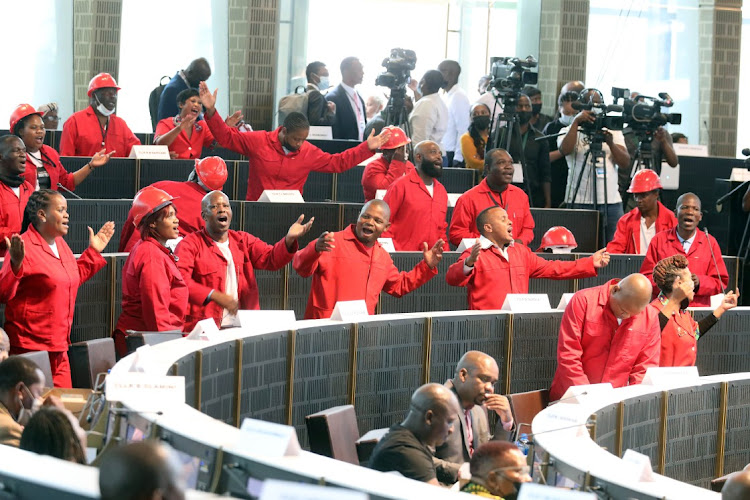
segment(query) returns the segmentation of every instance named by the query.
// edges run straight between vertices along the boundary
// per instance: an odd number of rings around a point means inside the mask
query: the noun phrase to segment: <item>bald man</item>
[[[303,225],[304,213],[290,227],[285,237],[274,245],[270,245],[246,232],[230,230],[233,215],[228,197],[222,191],[212,191],[204,196],[201,202],[201,216],[205,223],[204,228],[185,237],[176,248],[177,265],[188,287],[189,295],[189,308],[185,320],[184,331],[190,332],[198,321],[212,317],[218,326],[232,326],[238,309],[249,310],[259,310],[259,292],[253,269],[279,270],[292,260],[298,248],[298,239],[310,230],[314,217]]]
[[[142,441],[115,448],[105,455],[99,468],[99,483],[102,500],[124,500],[147,499],[184,500],[185,496],[179,484],[178,469],[170,464],[169,454],[165,447],[154,441]]]
[[[369,467],[383,472],[396,471],[408,478],[439,486],[435,468],[432,461],[433,456],[429,447],[439,447],[454,431],[457,415],[460,411],[458,400],[452,391],[440,384],[431,383],[422,386],[413,393],[408,413],[404,421],[391,427],[388,433],[382,438],[373,451]]]
[[[512,222],[503,208],[495,206],[484,209],[478,216],[476,223],[481,235],[472,248],[465,250],[458,261],[450,266],[446,275],[446,280],[449,285],[467,287],[469,309],[480,310],[501,309],[508,293],[528,293],[530,278],[543,278],[561,280],[596,276],[598,269],[608,265],[610,256],[603,248],[590,257],[573,261],[547,260],[537,256],[526,245],[514,244]]]
[[[570,386],[600,383],[611,383],[614,388],[641,383],[648,367],[659,367],[660,347],[660,327],[656,309],[646,307],[651,299],[652,285],[643,274],[634,273],[619,281],[615,279],[603,285],[582,290],[574,294],[565,310],[559,332],[557,354],[557,368],[550,391],[550,400],[560,399]]]
[[[422,141],[414,149],[416,168],[394,182],[388,189],[383,199],[389,205],[391,212],[391,228],[384,233],[383,237],[392,237],[396,251],[420,251],[424,242],[431,246],[439,240],[443,241],[443,251],[450,251],[447,239],[447,212],[448,200],[446,188],[437,180],[443,173],[441,148],[437,143],[430,141]]]
[[[454,377],[446,382],[445,386],[456,395],[460,408],[455,416],[457,421],[454,431],[443,444],[436,448],[434,461],[440,482],[450,484],[457,481],[460,466],[471,459],[476,449],[493,438],[493,433],[488,422],[488,411],[495,411],[498,417],[497,428],[493,439],[509,440],[514,423],[508,400],[505,396],[494,393],[499,377],[499,368],[494,358],[480,351],[468,351],[462,356],[457,365]]]
[[[722,500],[747,500],[750,496],[750,471],[747,466],[744,471],[733,474],[727,480],[721,491],[721,496]]]
[[[333,233],[327,231],[294,256],[293,268],[302,277],[314,276],[304,319],[330,318],[336,303],[342,301],[365,300],[369,314],[374,314],[381,290],[398,298],[416,289],[437,274],[437,266],[442,258],[444,240],[439,240],[429,247],[427,242],[423,242],[422,250],[424,258],[410,272],[399,272],[387,251],[382,248],[377,240],[390,226],[390,210],[387,203],[381,200],[372,200],[363,206],[356,223],[339,232]]]

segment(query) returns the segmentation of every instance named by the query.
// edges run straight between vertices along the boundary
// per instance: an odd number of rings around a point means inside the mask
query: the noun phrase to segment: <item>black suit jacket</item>
[[[350,139],[357,140],[359,131],[357,122],[356,113],[352,106],[352,103],[343,87],[339,84],[325,96],[327,101],[334,102],[336,106],[335,120],[332,127],[333,139]],[[361,102],[363,113],[365,109],[364,100],[358,95]]]

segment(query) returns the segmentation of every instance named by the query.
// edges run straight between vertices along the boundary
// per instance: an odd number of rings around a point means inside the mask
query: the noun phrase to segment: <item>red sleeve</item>
[[[449,285],[463,287],[467,285],[473,275],[473,272],[467,275],[465,275],[463,271],[464,263],[471,253],[471,249],[467,249],[462,253],[457,262],[449,266],[446,276],[446,281]]]
[[[565,388],[577,385],[589,384],[588,378],[585,374],[582,364],[582,355],[583,351],[582,342],[583,331],[586,314],[587,301],[584,294],[574,294],[564,312],[559,332],[557,355],[557,371],[554,378],[560,381],[560,385]]]
[[[700,282],[700,287],[699,291],[701,296],[711,296],[723,292],[722,285],[724,289],[728,284],[728,272],[722,257],[720,248],[714,238],[707,238],[706,244],[709,245],[713,252],[713,258],[710,249],[706,258],[710,260],[708,267],[710,274],[697,274]],[[718,277],[717,274],[717,266],[718,268]]]
[[[410,271],[400,272],[392,263],[386,280],[383,289],[386,293],[396,297],[401,297],[407,294],[421,286],[437,274],[437,267],[431,270],[423,259]]]
[[[449,235],[450,243],[456,246],[460,245],[462,239],[467,238],[472,238],[477,237],[471,229],[476,221],[471,221],[468,213],[470,202],[466,201],[463,197],[459,197],[458,201],[457,201],[451,218],[451,222],[449,230]]]
[[[117,152],[118,155],[121,154],[125,157],[129,156],[133,146],[142,144],[139,139],[138,139],[127,125],[123,119],[122,124],[126,131],[125,137],[126,139],[126,144],[127,152]]]
[[[77,260],[78,269],[80,278],[80,283],[82,284],[88,280],[101,269],[106,266],[107,263],[100,253],[90,247],[88,247]]]
[[[143,255],[138,271],[142,314],[145,327],[147,331],[163,331],[170,330],[174,327],[169,321],[172,315],[169,309],[171,298],[170,280],[167,269],[162,259],[155,259],[150,255]]]
[[[24,274],[23,261],[18,274],[14,274],[11,267],[10,256],[6,254],[2,267],[0,270],[0,303],[6,303],[14,297],[21,279]]]
[[[607,251],[612,254],[624,254],[628,246],[628,237],[629,229],[626,218],[627,213],[619,219],[617,224],[616,231],[612,240],[607,245]]]
[[[44,147],[44,152],[54,164],[58,177],[58,182],[71,191],[75,190],[75,180],[72,174],[67,171],[61,163],[58,153],[53,149],[48,147]],[[57,186],[52,186],[52,189],[57,189]],[[36,179],[34,179],[34,184],[36,183]]]
[[[206,122],[202,120],[201,125],[203,128],[204,135],[203,146],[205,148],[209,148],[213,146],[215,139],[211,131]]]
[[[533,231],[535,226],[535,223],[532,216],[530,211],[530,207],[528,203],[528,199],[526,196],[524,200],[525,206],[525,210],[523,222],[523,226],[522,230],[519,234],[519,239],[527,246],[533,241],[534,237]]]
[[[292,260],[297,250],[298,242],[295,241],[294,249],[291,252],[287,249],[284,237],[273,246],[248,233],[243,233],[243,239],[244,245],[249,259],[255,269],[269,270],[274,271],[279,270]]]
[[[310,242],[303,250],[299,251],[294,255],[293,262],[293,267],[298,274],[302,277],[309,277],[314,273],[318,266],[318,262],[321,255],[314,249],[317,239]]]
[[[213,288],[196,281],[193,278],[193,272],[195,265],[195,258],[199,251],[198,245],[200,239],[184,237],[177,246],[175,252],[178,258],[176,264],[187,286],[189,302],[196,305],[203,306],[209,294]]]
[[[336,154],[332,154],[326,153],[314,146],[310,145],[310,149],[307,154],[307,159],[312,171],[331,173],[340,173],[356,166],[373,155],[365,141],[357,146]]]
[[[371,164],[366,167],[361,181],[364,188],[375,192],[379,189],[386,189],[397,179],[403,176],[407,169],[407,163],[394,160],[392,160],[385,171],[384,166]]]
[[[175,128],[172,124],[173,118],[166,118],[161,120],[157,124],[156,129],[154,133],[154,142],[161,136],[167,133],[174,128]]]
[[[75,141],[78,135],[76,119],[74,115],[64,122],[59,150],[61,156],[76,156]]]
[[[659,260],[657,248],[658,243],[660,239],[657,234],[650,243],[645,256],[644,260],[640,269],[640,273],[647,277],[655,289],[656,285],[653,276],[653,270],[656,264]]]
[[[251,132],[241,133],[238,129],[227,126],[217,111],[211,116],[205,115],[208,128],[215,139],[221,146],[246,156],[250,156],[254,149],[253,144],[253,139],[259,134],[264,136],[266,132]]]
[[[591,256],[573,261],[549,260],[543,259],[527,249],[528,251],[527,264],[530,278],[542,278],[558,280],[592,277],[597,276],[597,270],[594,266],[593,261],[593,256]]]
[[[653,367],[658,367],[660,362],[660,356],[661,334],[657,313],[655,308],[648,307],[644,314],[646,317],[644,319],[647,323],[649,338],[637,358],[629,376],[629,385],[640,384],[642,381],[648,368]]]

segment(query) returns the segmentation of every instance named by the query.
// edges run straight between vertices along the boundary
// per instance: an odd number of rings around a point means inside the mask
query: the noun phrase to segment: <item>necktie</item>
[[[473,433],[471,421],[471,417],[470,410],[465,410],[466,432],[466,436],[468,444],[469,452],[469,456],[471,457],[474,451],[473,442]]]

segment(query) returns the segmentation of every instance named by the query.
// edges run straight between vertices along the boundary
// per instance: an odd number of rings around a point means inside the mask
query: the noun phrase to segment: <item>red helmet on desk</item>
[[[132,207],[134,216],[133,221],[135,226],[138,227],[143,219],[148,216],[159,211],[166,206],[172,204],[173,197],[166,192],[158,188],[151,186],[147,186],[139,191],[135,196]]]
[[[386,131],[390,131],[390,136],[386,143],[381,146],[381,150],[387,150],[396,149],[407,144],[411,142],[411,140],[401,128],[396,126],[387,126],[382,129],[381,134]]]
[[[228,172],[226,164],[224,160],[216,155],[199,160],[195,159],[195,167],[196,173],[202,184],[211,190],[222,190],[228,176]]]
[[[108,73],[99,73],[91,79],[87,93],[88,96],[91,97],[93,92],[99,89],[104,88],[115,88],[118,92],[121,88],[117,84],[114,78]]]
[[[544,251],[548,249],[551,249],[553,253],[569,253],[578,246],[573,233],[563,226],[554,226],[547,230],[547,232],[543,235],[540,247],[537,250],[537,252]]]
[[[38,114],[41,118],[42,113],[35,110],[35,108],[29,104],[20,104],[15,108],[10,117],[10,132],[13,133],[15,127],[19,121],[28,116],[34,114]]]
[[[663,188],[659,176],[655,171],[648,169],[644,169],[637,172],[632,178],[630,186],[627,191],[629,193],[644,193]]]

